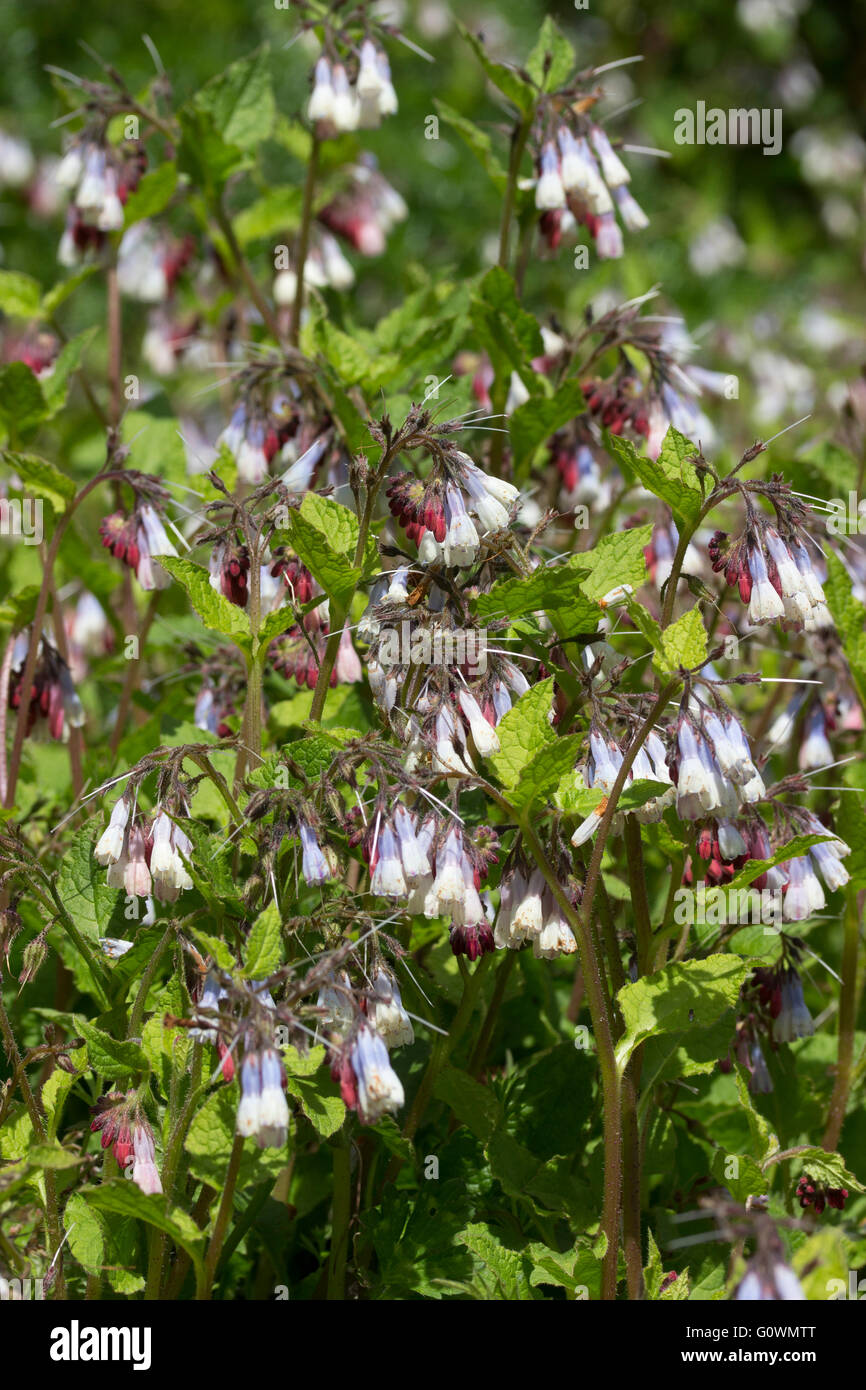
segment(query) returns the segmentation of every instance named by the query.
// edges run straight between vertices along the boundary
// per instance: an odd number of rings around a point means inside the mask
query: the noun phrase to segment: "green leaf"
[[[545,1285],[564,1288],[572,1298],[595,1300],[600,1299],[602,1266],[601,1259],[579,1242],[572,1250],[560,1253],[539,1243],[533,1243],[527,1248],[534,1265],[529,1279],[533,1286]]]
[[[199,112],[211,118],[214,128],[220,132],[224,142],[243,151],[253,150],[270,135],[276,109],[272,88],[267,45],[247,57],[234,62],[221,74],[212,79],[193,97],[191,105]]]
[[[39,310],[39,318],[49,320],[53,317],[57,310],[74,292],[77,288],[94,274],[97,268],[96,264],[88,264],[75,272],[65,280],[52,287],[43,297]]]
[[[494,152],[491,136],[477,125],[442,101],[435,99],[434,104],[441,119],[458,133],[468,147],[477,158],[499,192],[504,191],[507,179],[507,173],[500,160]]]
[[[279,909],[272,901],[257,918],[252,927],[244,951],[244,972],[247,978],[255,980],[265,979],[278,969],[282,961],[281,919]]]
[[[756,1109],[748,1085],[748,1079],[744,1067],[736,1065],[736,1085],[740,1105],[746,1112],[750,1131],[755,1149],[754,1155],[759,1162],[763,1162],[769,1157],[778,1152],[780,1147],[778,1138],[768,1122]]]
[[[290,510],[288,520],[288,530],[292,546],[300,558],[341,612],[345,612],[358,583],[366,570],[376,564],[376,547],[372,537],[367,547],[364,570],[356,569],[352,563],[358,540],[359,524],[356,515],[346,507],[329,498],[307,492],[299,510]]]
[[[9,465],[21,480],[25,491],[48,500],[56,514],[62,514],[76,494],[76,483],[66,476],[51,462],[35,455],[6,452],[5,457]]]
[[[434,1096],[447,1104],[459,1121],[467,1126],[478,1139],[485,1143],[491,1138],[502,1118],[501,1107],[496,1097],[490,1089],[476,1081],[464,1071],[449,1065],[438,1074],[434,1088]]]
[[[584,410],[584,402],[578,381],[566,381],[552,396],[535,396],[521,405],[509,416],[508,424],[516,479],[521,480],[525,476],[537,448],[548,440],[553,433],[567,424]]]
[[[458,1241],[471,1251],[481,1272],[481,1276],[491,1298],[513,1301],[525,1301],[532,1298],[530,1279],[531,1267],[526,1255],[506,1248],[488,1227],[481,1223],[471,1223],[458,1233]]]
[[[746,887],[770,868],[807,853],[811,846],[834,837],[825,835],[796,835],[785,845],[776,851],[772,857],[766,860],[758,861],[750,860],[739,869],[724,889],[726,894]]]
[[[185,1143],[190,1170],[196,1178],[220,1189],[223,1184],[226,1170],[234,1142],[239,1087],[234,1083],[230,1086],[222,1084],[212,1093],[193,1119]],[[286,1150],[268,1149],[260,1150],[252,1137],[244,1141],[238,1177],[238,1188],[242,1189],[271,1176],[275,1178],[286,1162]]]
[[[802,1173],[807,1175],[814,1181],[831,1188],[846,1189],[850,1192],[864,1192],[864,1187],[847,1167],[844,1159],[838,1152],[829,1152],[819,1147],[813,1147],[797,1154],[796,1159]]]
[[[100,1213],[113,1213],[139,1220],[169,1235],[173,1242],[188,1253],[197,1269],[201,1267],[204,1250],[205,1236],[189,1215],[177,1207],[167,1210],[167,1200],[164,1194],[145,1194],[134,1182],[123,1179],[114,1179],[97,1187],[88,1189],[83,1195],[89,1207]]]
[[[471,300],[471,317],[476,334],[495,364],[506,364],[510,369],[523,370],[527,375],[530,389],[540,390],[538,377],[528,368],[532,358],[540,356],[543,352],[543,343],[537,319],[520,305],[512,275],[500,267],[492,267],[481,279]]]
[[[827,576],[823,586],[826,599],[848,662],[861,705],[866,709],[866,607],[854,596],[852,581],[847,570],[833,550],[826,548]]]
[[[108,1079],[140,1073],[146,1074],[150,1068],[148,1058],[138,1043],[130,1040],[119,1041],[79,1015],[75,1017],[75,1029],[85,1038],[88,1048],[88,1065],[102,1077]]]
[[[505,787],[511,789],[517,785],[526,766],[545,745],[553,743],[558,737],[550,722],[552,703],[553,678],[550,677],[530,688],[514,705],[496,727],[501,750],[488,760],[496,776]]]
[[[557,738],[541,747],[523,767],[518,780],[509,792],[509,800],[519,810],[525,811],[535,802],[547,799],[548,795],[559,785],[563,777],[573,769],[583,741],[583,735],[574,734]]]
[[[229,602],[223,595],[212,588],[208,571],[186,558],[167,556],[154,557],[185,588],[198,615],[208,628],[229,637],[244,649],[248,648],[251,638],[248,616],[244,610]]]
[[[711,1171],[718,1181],[729,1190],[734,1201],[745,1204],[749,1196],[766,1194],[769,1180],[755,1160],[748,1155],[730,1154],[718,1149],[713,1156]]]
[[[302,190],[297,186],[278,186],[270,189],[234,217],[234,231],[240,245],[244,247],[250,242],[283,235],[294,231],[300,223],[302,204]]]
[[[211,957],[220,969],[231,972],[236,968],[235,958],[230,948],[221,938],[194,928],[191,928],[190,934],[202,950]]]
[[[55,362],[53,371],[41,384],[47,408],[46,419],[53,418],[66,404],[72,375],[79,367],[85,350],[97,332],[95,326],[77,335],[64,344]]]
[[[575,57],[573,48],[551,17],[547,16],[544,20],[535,45],[527,61],[526,69],[533,81],[545,92],[552,92],[563,86],[569,77],[574,66]]]
[[[299,1102],[301,1109],[321,1138],[329,1138],[341,1128],[346,1116],[346,1107],[324,1063],[325,1047],[314,1046],[304,1055],[292,1046],[284,1049],[283,1056],[287,1091]]]
[[[31,429],[46,417],[47,411],[46,401],[40,384],[32,370],[25,363],[16,361],[0,368],[0,419],[13,439]]]
[[[9,317],[34,318],[38,315],[41,296],[41,288],[38,282],[30,276],[19,272],[0,269],[0,310]]]
[[[659,1034],[707,1028],[726,1010],[733,1007],[739,996],[740,989],[751,968],[748,962],[733,954],[713,954],[706,958],[670,965],[652,975],[626,985],[618,993],[617,997],[624,1021],[625,1033],[617,1046],[617,1059],[622,1067],[640,1042]]]
[[[697,606],[690,609],[675,622],[660,632],[653,665],[660,676],[665,679],[675,674],[681,667],[689,669],[700,666],[707,658],[707,636],[701,612]]]
[[[536,99],[536,94],[532,86],[519,75],[515,68],[494,61],[488,56],[482,40],[474,35],[462,24],[458,24],[458,29],[463,39],[469,44],[490,81],[524,114],[532,112]]]
[[[627,473],[635,475],[648,490],[666,502],[671,509],[679,526],[692,527],[697,520],[704,500],[698,474],[688,458],[698,452],[692,443],[671,426],[666,434],[659,457],[654,461],[639,455],[632,442],[616,435],[607,436],[607,447]]]
[[[136,189],[129,195],[124,208],[124,223],[125,229],[141,220],[154,217],[164,210],[175,193],[178,183],[178,173],[176,164],[169,160],[144,173]]]
[[[97,945],[99,935],[120,935],[127,924],[122,914],[123,895],[119,891],[109,888],[105,880],[106,872],[93,857],[93,848],[97,837],[92,829],[84,828],[76,834],[65,851],[57,876],[57,891],[64,908],[81,934],[93,945]]]
[[[588,577],[583,580],[581,586],[583,594],[596,603],[617,586],[628,585],[635,590],[642,585],[646,576],[645,549],[652,539],[652,524],[635,527],[603,537],[592,550],[581,552],[574,558],[580,567],[589,571]]]
[[[480,594],[475,601],[475,611],[480,622],[488,622],[505,617],[514,618],[539,611],[561,614],[564,624],[567,616],[569,629],[595,631],[601,612],[596,604],[583,595],[582,586],[588,570],[577,562],[583,557],[573,557],[563,565],[540,566],[526,579],[512,577],[496,581],[489,592]]]

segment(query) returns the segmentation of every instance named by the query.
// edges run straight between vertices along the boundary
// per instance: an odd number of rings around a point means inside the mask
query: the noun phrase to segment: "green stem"
[[[497,968],[495,986],[483,1025],[470,1058],[467,1071],[470,1076],[477,1077],[483,1067],[495,1024],[505,993],[510,976],[517,959],[517,951],[508,950]]]
[[[299,334],[304,292],[304,273],[309,246],[315,187],[318,170],[319,140],[313,135],[305,179],[302,210],[295,259],[296,289],[292,306],[289,333],[289,342],[297,347]]]
[[[508,264],[510,231],[515,204],[518,177],[523,154],[532,124],[532,115],[524,115],[519,125],[513,130],[511,145],[508,173],[500,225],[498,265],[506,270]]]
[[[841,968],[842,980],[839,1005],[838,1055],[835,1080],[829,1108],[827,1124],[822,1144],[827,1151],[834,1151],[838,1144],[845,1117],[850,1090],[858,999],[857,964],[859,941],[859,912],[858,895],[855,890],[849,888],[847,895]]]
[[[333,1148],[333,1184],[332,1231],[328,1265],[327,1290],[326,1297],[328,1301],[342,1301],[345,1296],[346,1267],[349,1244],[349,1226],[351,1214],[351,1173],[350,1168],[351,1144],[347,1136],[341,1135]]]
[[[172,1130],[164,1156],[162,1182],[167,1212],[171,1209],[176,1177],[182,1152],[182,1147],[193,1112],[206,1087],[200,1084],[203,1052],[203,1044],[196,1042],[194,1048],[189,1093]],[[159,1299],[167,1241],[166,1232],[159,1232],[150,1249],[146,1288],[144,1294],[145,1302]]]
[[[566,895],[535,833],[526,820],[522,826],[527,846],[576,936],[586,988],[598,1058],[603,1102],[604,1191],[601,1227],[607,1242],[602,1271],[602,1300],[611,1301],[616,1299],[620,1217],[622,1133],[621,1129],[620,1076],[613,1041],[613,1020],[600,964],[590,927],[592,903],[588,880],[584,890],[583,911],[578,914]]]
[[[222,1196],[213,1231],[206,1255],[201,1283],[196,1295],[197,1301],[208,1301],[212,1298],[214,1277],[232,1213],[234,1193],[237,1181],[245,1138],[236,1134],[233,1144],[229,1160]]]
[[[5,1007],[0,988],[0,1031],[5,1051],[28,1112],[36,1139],[41,1144],[46,1143],[46,1132],[38,1102],[29,1082]],[[62,1239],[62,1233],[56,1189],[55,1172],[50,1169],[44,1169],[45,1197],[45,1226],[49,1258],[58,1257],[59,1266],[56,1284],[56,1299],[65,1299],[66,1294],[62,1263],[59,1253]]]
[[[127,1037],[131,1039],[140,1036],[140,1029],[148,992],[153,982],[158,965],[165,950],[176,930],[176,925],[173,919],[168,925],[162,937],[150,959],[142,976],[129,1018]]]

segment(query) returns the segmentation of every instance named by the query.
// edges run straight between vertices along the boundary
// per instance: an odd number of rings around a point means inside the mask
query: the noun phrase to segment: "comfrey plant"
[[[43,499],[47,534],[3,572],[0,755],[0,1029],[7,1066],[0,1097],[0,1275],[45,1277],[50,1298],[263,1299],[284,1286],[294,1299],[820,1298],[828,1266],[854,1258],[863,1192],[842,1125],[859,1103],[858,895],[866,883],[862,818],[864,552],[829,535],[786,443],[757,441],[735,459],[721,441],[749,428],[722,371],[699,367],[679,316],[648,311],[660,290],[551,314],[531,289],[531,251],[585,233],[592,259],[619,259],[650,222],[631,190],[630,151],[602,118],[605,65],[576,73],[572,46],[549,20],[522,67],[500,62],[466,31],[466,52],[497,90],[508,142],[442,105],[442,118],[482,158],[501,203],[496,264],[460,280],[407,266],[405,299],[371,322],[375,264],[414,212],[400,169],[364,147],[368,131],[389,129],[426,56],[370,4],[295,5],[302,73],[290,109],[276,111],[268,53],[243,58],[180,105],[160,61],[148,88],[54,72],[69,104],[57,176],[62,266],[78,268],[54,290],[0,277],[4,309],[26,321],[5,336],[0,381],[4,501]],[[84,285],[105,302],[104,383],[64,307]],[[662,1272],[697,1192],[719,1233]],[[295,171],[270,188],[275,148]]]

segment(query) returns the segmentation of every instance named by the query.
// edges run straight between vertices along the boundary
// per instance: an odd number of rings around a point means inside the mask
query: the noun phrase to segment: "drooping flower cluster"
[[[101,1135],[101,1145],[103,1149],[111,1148],[117,1164],[124,1176],[131,1175],[132,1181],[146,1194],[162,1193],[162,1183],[156,1163],[153,1130],[143,1113],[136,1091],[125,1093],[110,1093],[97,1102],[90,1128]]]
[[[319,139],[333,138],[340,133],[377,127],[382,118],[395,114],[398,108],[398,100],[391,78],[390,66],[385,52],[367,37],[361,45],[358,62],[352,76],[343,62],[334,62],[323,54],[315,65],[313,87],[306,114]]]
[[[121,230],[124,220],[124,205],[129,195],[136,187],[146,167],[146,156],[142,146],[125,142],[124,147],[109,146],[104,140],[82,135],[69,146],[58,167],[55,178],[58,186],[72,191],[72,199],[67,212],[66,226],[58,250],[58,260],[65,266],[75,266],[88,250],[101,250],[107,233]]]
[[[556,246],[569,220],[585,226],[595,243],[597,255],[602,259],[619,258],[623,253],[623,239],[616,213],[628,231],[639,231],[649,226],[649,219],[629,191],[630,173],[612,146],[606,133],[599,125],[583,117],[577,117],[573,125],[564,123],[543,143],[539,153],[535,186],[535,205],[542,214],[542,231],[550,245]]]
[[[12,652],[8,699],[9,708],[17,711],[24,702],[28,709],[26,731],[30,735],[40,718],[46,720],[50,737],[58,742],[68,737],[68,729],[82,727],[85,721],[85,713],[68,667],[53,644],[44,632],[38,643],[36,661],[28,700],[23,689],[23,680],[30,643],[29,628],[16,637]]]
[[[676,801],[677,815],[686,820],[700,820],[708,815],[723,819],[735,818],[743,805],[753,804],[765,795],[764,783],[753,761],[746,736],[742,726],[730,710],[715,711],[706,705],[694,702],[692,708],[681,708],[676,734],[676,755],[671,769],[677,790]]]
[[[507,528],[520,491],[514,485],[486,474],[462,451],[452,448],[442,453],[441,466],[423,482],[410,473],[398,474],[387,486],[390,510],[400,522],[409,538],[417,542],[419,561],[423,564],[443,563],[447,566],[469,567],[476,562],[483,539]]]
[[[758,626],[778,621],[785,630],[811,632],[832,626],[832,619],[826,604],[824,592],[806,544],[808,538],[803,528],[792,521],[781,530],[752,511],[749,524],[741,536],[733,540],[725,532],[717,531],[708,545],[710,558],[714,572],[723,572],[729,585],[736,588],[744,604],[748,604],[749,621]]]
[[[103,519],[99,527],[103,545],[116,558],[133,570],[141,587],[148,591],[167,588],[171,582],[171,576],[158,564],[154,565],[153,560],[163,556],[176,557],[177,551],[167,534],[156,508],[149,502],[138,496],[134,510],[128,515],[118,511]]]
[[[282,1149],[286,1145],[289,1123],[289,1110],[284,1091],[284,1074],[278,1051],[272,1046],[258,1047],[254,1043],[245,1050],[240,1072],[241,1097],[236,1116],[236,1130],[239,1135],[255,1138],[258,1147]]]
[[[261,484],[268,475],[269,464],[296,427],[291,400],[285,393],[279,393],[268,399],[259,391],[252,391],[238,403],[228,424],[217,439],[217,447],[225,446],[237,463],[239,480],[254,486]]]
[[[500,884],[500,902],[494,928],[494,942],[497,948],[519,949],[523,944],[531,944],[535,957],[551,959],[574,953],[577,948],[572,930],[551,889],[540,870],[519,861],[507,871]],[[572,900],[579,901],[579,894],[575,893]]]
[[[187,835],[163,808],[158,808],[152,823],[140,816],[133,817],[130,796],[124,793],[115,804],[107,826],[94,848],[94,857],[107,871],[107,882],[110,887],[124,890],[127,895],[171,903],[175,902],[181,892],[192,888],[193,884],[184,863],[184,857],[191,858],[192,845]]]
[[[607,805],[607,795],[611,792],[624,761],[624,752],[617,741],[593,721],[589,734],[589,757],[583,769],[583,777],[587,788],[604,792],[604,798],[589,814],[575,831],[571,841],[574,846],[579,846],[589,840],[597,830]],[[649,797],[634,813],[638,820],[647,823],[660,820],[666,807],[672,803],[675,795],[664,742],[657,731],[651,730],[642,746],[638,750],[628,772],[625,786],[644,780],[663,784],[669,789]]]
[[[349,182],[317,215],[320,223],[331,232],[345,239],[352,248],[365,257],[375,257],[384,254],[388,237],[395,226],[407,218],[409,210],[404,199],[382,174],[373,156],[366,154],[342,172]]]
[[[362,1124],[374,1124],[387,1113],[394,1113],[403,1105],[405,1097],[402,1084],[390,1062],[387,1045],[379,1033],[365,1022],[361,1020],[352,1039],[343,1051],[337,1074],[343,1099],[348,1108],[356,1111]]]
[[[821,1215],[827,1206],[837,1210],[843,1210],[849,1194],[847,1189],[828,1186],[819,1180],[815,1180],[805,1173],[799,1180],[796,1195],[801,1209],[812,1208],[817,1215]]]
[[[120,242],[117,261],[118,284],[121,292],[130,298],[149,304],[163,303],[169,296],[179,275],[193,254],[193,241],[188,237],[180,241],[145,218],[127,229]]]

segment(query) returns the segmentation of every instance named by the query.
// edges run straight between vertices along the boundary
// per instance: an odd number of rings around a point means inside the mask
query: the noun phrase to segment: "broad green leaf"
[[[77,270],[65,280],[60,282],[47,291],[42,300],[39,310],[39,318],[50,320],[59,308],[74,292],[77,288],[94,274],[97,268],[96,264],[89,264]]]
[[[195,1178],[221,1189],[234,1141],[239,1092],[237,1084],[227,1085],[221,1082],[195,1116],[186,1138],[185,1149],[189,1159],[190,1170]],[[243,1189],[270,1176],[274,1179],[286,1162],[286,1149],[259,1149],[254,1139],[248,1138],[244,1143],[241,1157],[238,1181],[239,1188]]]
[[[556,741],[557,735],[550,722],[552,704],[553,678],[549,677],[526,692],[506,714],[496,727],[500,743],[500,751],[492,756],[489,761],[494,773],[507,789],[517,785],[526,766],[543,747]]]
[[[364,572],[376,564],[375,542],[371,540],[366,549],[364,570],[355,568],[353,562],[358,540],[359,523],[354,513],[334,500],[307,492],[300,508],[289,512],[288,531],[291,543],[300,558],[342,612],[346,611],[355,589]]]
[[[671,426],[667,433],[658,459],[654,460],[638,455],[634,444],[620,436],[612,435],[607,437],[608,449],[628,474],[636,476],[646,489],[666,502],[671,509],[679,526],[692,527],[697,520],[704,500],[697,472],[689,459],[698,452],[692,443]]]
[[[509,792],[509,799],[516,808],[524,811],[535,802],[547,799],[549,795],[560,783],[563,777],[572,769],[581,749],[583,735],[573,734],[558,738],[542,746],[521,769],[519,778]]]
[[[523,480],[536,450],[558,430],[570,422],[584,410],[584,402],[578,381],[566,381],[552,396],[534,396],[519,406],[509,417],[508,426],[512,447],[513,463],[516,479]]]
[[[574,49],[550,16],[545,16],[537,41],[527,61],[526,70],[534,82],[545,92],[553,92],[564,85],[572,72],[575,60]]]
[[[750,970],[750,964],[734,954],[714,954],[705,958],[669,965],[654,974],[624,986],[617,995],[626,1033],[617,1045],[617,1059],[622,1067],[635,1048],[643,1041],[659,1034],[707,1028],[726,1010],[733,1007],[739,996],[740,989]]]
[[[434,104],[442,121],[457,132],[488,174],[498,191],[503,192],[507,179],[507,173],[500,160],[494,151],[492,138],[486,131],[442,101],[435,99]]]
[[[254,149],[270,135],[276,110],[270,74],[268,50],[265,46],[250,55],[233,63],[221,74],[210,80],[193,98],[191,103],[196,110],[209,116],[225,143],[244,151]]]
[[[646,576],[645,548],[651,542],[653,527],[649,524],[631,528],[602,538],[592,550],[581,552],[575,557],[575,562],[589,571],[588,577],[583,580],[581,586],[584,595],[597,602],[614,589],[623,585],[636,589],[642,585]]]
[[[464,1071],[452,1066],[446,1066],[438,1075],[434,1088],[434,1096],[447,1104],[459,1121],[468,1126],[478,1139],[486,1143],[492,1136],[502,1117],[500,1104],[489,1087],[481,1085]]]
[[[287,235],[296,229],[300,221],[302,205],[302,189],[298,186],[278,186],[270,189],[234,217],[234,231],[239,243],[243,247],[253,241]]]
[[[166,1233],[174,1243],[187,1252],[198,1268],[204,1253],[205,1235],[182,1209],[175,1207],[168,1211],[165,1194],[144,1194],[133,1181],[118,1178],[89,1189],[83,1195],[89,1207],[102,1214],[112,1213],[140,1220]]]
[[[0,368],[0,420],[13,441],[34,427],[45,418],[48,410],[42,388],[31,368],[22,362],[14,361]]]
[[[228,601],[223,595],[212,588],[208,571],[191,561],[181,557],[159,556],[155,557],[171,576],[181,583],[186,590],[197,613],[208,628],[232,638],[238,645],[246,649],[251,639],[249,620],[245,611]]]
[[[150,1068],[148,1058],[138,1043],[130,1040],[118,1040],[78,1014],[75,1018],[75,1029],[86,1039],[88,1050],[88,1065],[102,1077],[108,1079],[140,1073],[146,1074]]]
[[[779,1151],[780,1147],[778,1138],[768,1122],[756,1109],[749,1089],[747,1074],[742,1066],[736,1065],[736,1085],[740,1106],[746,1111],[750,1132],[754,1146],[754,1156],[761,1163]]]
[[[726,894],[746,887],[770,868],[794,858],[798,858],[807,853],[811,846],[833,837],[829,833],[825,836],[819,835],[799,835],[794,837],[785,845],[776,851],[770,859],[759,861],[750,860],[737,871],[724,890]]]
[[[272,901],[258,916],[251,929],[244,951],[244,972],[247,978],[258,980],[265,979],[278,969],[282,960],[281,916],[278,907]]]
[[[673,675],[681,668],[691,669],[699,666],[705,661],[707,654],[707,635],[700,609],[696,607],[690,609],[675,622],[660,632],[653,665],[660,676],[665,679]]]
[[[866,708],[866,607],[854,596],[852,581],[847,570],[833,550],[828,547],[826,551],[827,577],[823,585],[827,603],[836,626],[841,643],[850,667],[852,676],[861,704]]]
[[[769,1185],[769,1177],[763,1173],[757,1162],[748,1155],[730,1154],[718,1149],[712,1158],[712,1174],[731,1194],[734,1201],[745,1204],[749,1197],[766,1193]]]
[[[797,1154],[796,1161],[804,1175],[808,1175],[812,1180],[830,1188],[845,1189],[851,1192],[864,1192],[864,1187],[848,1168],[843,1157],[837,1152],[829,1152],[820,1147],[813,1147]]]
[[[20,479],[26,493],[32,493],[49,501],[56,514],[62,514],[76,494],[76,483],[66,476],[51,462],[35,455],[9,452],[4,456],[10,467]]]
[[[508,1249],[502,1244],[490,1228],[481,1223],[471,1223],[460,1232],[458,1238],[472,1253],[480,1270],[482,1279],[489,1292],[490,1298],[512,1301],[524,1301],[532,1298],[530,1278],[531,1266],[526,1254]]]
[[[294,1047],[285,1048],[283,1053],[287,1092],[297,1100],[304,1114],[321,1138],[329,1138],[341,1128],[346,1116],[346,1108],[338,1089],[324,1063],[326,1049],[316,1045],[303,1055]]]
[[[177,189],[178,181],[177,165],[173,161],[168,160],[145,173],[134,191],[130,193],[124,208],[124,227],[127,228],[141,220],[151,218],[164,211]]]
[[[513,577],[496,581],[489,592],[480,594],[475,602],[475,610],[479,621],[486,622],[505,617],[514,618],[536,612],[556,613],[568,616],[570,628],[595,631],[601,612],[596,603],[586,598],[582,592],[583,584],[587,571],[578,561],[580,557],[573,557],[574,563],[570,560],[563,565],[540,566],[526,579]]]
[[[494,362],[525,373],[530,390],[540,390],[540,384],[529,366],[530,360],[543,354],[543,342],[536,317],[522,307],[518,299],[513,279],[509,273],[500,267],[492,267],[481,279],[471,300],[471,316],[476,334]]]
[[[459,33],[471,47],[489,80],[525,115],[533,110],[536,99],[536,95],[530,83],[520,76],[515,68],[495,61],[489,58],[482,40],[471,32],[462,24],[458,24]]]
[[[0,311],[12,318],[35,318],[38,314],[41,296],[41,288],[38,282],[30,276],[22,273],[8,270],[0,270]]]

